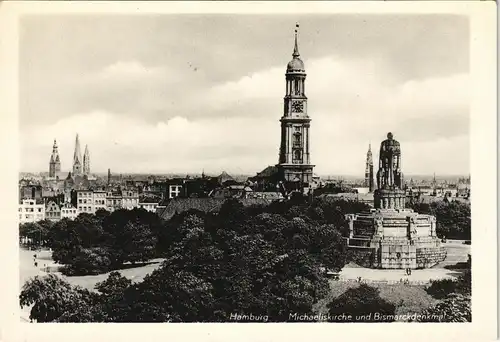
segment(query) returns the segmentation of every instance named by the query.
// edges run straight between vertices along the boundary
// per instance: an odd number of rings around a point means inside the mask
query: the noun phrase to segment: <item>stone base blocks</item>
[[[359,262],[359,266],[387,269],[409,269],[428,268],[446,259],[446,251],[435,233],[436,220],[433,216],[419,214],[410,209],[386,209],[380,208],[361,213],[347,215],[350,229],[350,234],[346,242],[352,259]]]

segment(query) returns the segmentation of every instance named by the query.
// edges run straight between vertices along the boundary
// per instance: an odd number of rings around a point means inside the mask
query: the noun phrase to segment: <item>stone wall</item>
[[[407,241],[396,242],[396,241],[387,242],[383,241],[380,248],[379,255],[380,268],[389,269],[397,269],[416,268],[416,248],[414,245],[410,245]]]
[[[417,268],[426,268],[431,267],[436,264],[442,261],[446,258],[447,253],[444,247],[439,247],[418,248],[416,251],[416,264]]]
[[[374,258],[375,253],[375,249],[368,247],[359,247],[349,246],[347,254],[347,261],[352,262],[362,267],[370,268],[373,267],[375,256]]]

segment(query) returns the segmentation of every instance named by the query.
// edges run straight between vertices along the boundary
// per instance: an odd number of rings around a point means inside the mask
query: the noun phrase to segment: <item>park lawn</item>
[[[111,272],[96,275],[74,276],[65,276],[58,272],[54,272],[59,276],[65,280],[70,284],[76,286],[80,286],[89,290],[94,290],[95,285],[99,282],[106,280]],[[161,264],[161,260],[155,258],[154,262],[141,266],[136,267],[117,270],[121,275],[135,282],[139,282],[143,280],[145,276],[151,273],[158,268]]]
[[[379,284],[375,283],[369,285],[379,289],[381,298],[386,300],[396,306],[396,315],[420,313],[421,312],[438,301],[425,292],[425,286],[419,285],[391,284]],[[316,303],[313,308],[316,314],[328,315],[327,305],[335,298],[339,296],[349,289],[358,287],[361,284],[354,282],[346,282],[331,280],[329,282],[331,291],[326,297]]]

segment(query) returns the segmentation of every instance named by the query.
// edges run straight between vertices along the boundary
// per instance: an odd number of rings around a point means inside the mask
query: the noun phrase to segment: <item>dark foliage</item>
[[[258,207],[247,208],[235,200],[227,200],[216,215],[193,210],[176,215],[166,223],[142,210],[118,211],[110,214],[84,215],[73,221],[63,220],[55,225],[51,233],[55,259],[68,265],[67,272],[91,274],[117,268],[125,262],[139,262],[160,254],[165,260],[161,267],[150,274],[140,283],[133,283],[113,271],[107,280],[96,285],[96,291],[90,292],[71,286],[60,279],[50,278],[32,280],[26,284],[21,295],[21,305],[36,304],[31,317],[41,321],[146,322],[223,322],[231,320],[231,314],[243,314],[266,317],[268,321],[288,321],[290,313],[312,314],[312,305],[327,294],[329,287],[322,267],[338,271],[344,266],[346,252],[340,227],[343,223],[345,211],[359,210],[353,203],[316,200],[311,204],[299,201],[273,204],[270,208]],[[47,294],[48,291],[65,295]],[[324,214],[333,209],[333,214]]]
[[[420,213],[436,216],[437,223],[436,230],[438,236],[450,239],[471,240],[471,209],[470,204],[452,200],[453,201],[440,201],[429,203],[416,203],[409,206],[414,210]]]
[[[418,319],[419,322],[458,322],[463,323],[472,321],[471,304],[471,299],[470,295],[466,295],[453,293],[450,294],[444,299],[428,309],[424,311]]]
[[[458,282],[452,279],[442,279],[436,280],[431,281],[431,285],[426,288],[427,293],[435,298],[440,299],[444,298],[451,293],[456,292],[458,284]]]
[[[157,215],[140,209],[120,210],[110,213],[99,211],[94,215],[86,214],[81,214],[74,220],[64,219],[54,224],[47,234],[48,246],[53,249],[52,257],[55,261],[64,265],[63,272],[68,275],[75,275],[96,274],[119,268],[126,262],[134,263],[146,261],[159,255],[157,242],[160,237],[164,239],[165,237],[161,235],[163,222]]]
[[[378,289],[362,283],[359,287],[351,288],[328,304],[330,319],[333,322],[359,322],[372,323],[389,322],[394,321],[394,316],[396,307],[392,304],[386,301],[380,297]]]

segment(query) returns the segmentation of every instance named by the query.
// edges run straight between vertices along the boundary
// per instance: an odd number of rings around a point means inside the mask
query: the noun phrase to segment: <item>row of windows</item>
[[[26,214],[25,217],[25,219],[31,219],[31,220],[35,218],[38,220],[42,220],[43,219],[43,215],[38,215]],[[19,214],[19,219],[22,220],[23,216],[22,214]]]
[[[33,212],[35,211],[34,208],[23,208],[25,209],[24,211],[27,212]],[[42,208],[36,208],[37,210],[37,212],[42,212]],[[21,212],[24,210],[23,209],[22,207],[19,207],[18,211]]]
[[[61,215],[76,214],[77,212],[77,210],[75,209],[62,209],[61,211]]]
[[[93,193],[91,192],[78,192],[78,195],[76,196],[81,197],[91,197]]]

